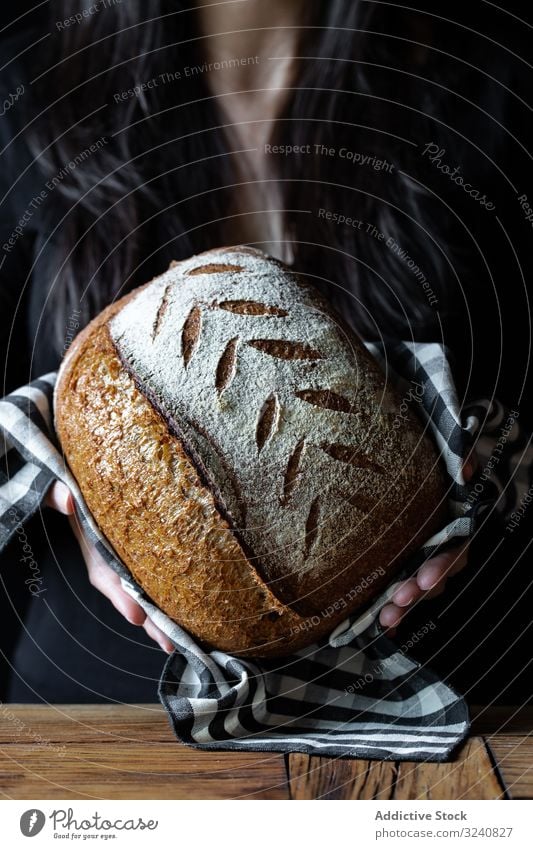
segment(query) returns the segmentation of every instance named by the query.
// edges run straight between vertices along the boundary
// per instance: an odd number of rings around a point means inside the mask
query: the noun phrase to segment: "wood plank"
[[[176,741],[165,712],[161,704],[139,704],[135,705],[109,704],[68,705],[64,704],[48,705],[22,705],[10,704],[0,706],[0,743],[28,743],[38,735],[51,742],[66,743],[71,741],[80,742],[97,741],[102,744],[120,741]]]
[[[288,798],[283,757],[279,755],[199,752],[177,743],[161,704],[113,705],[0,705],[0,747],[5,751],[0,763],[0,788],[9,798],[63,798],[114,798],[145,798],[148,791],[155,798],[233,798],[242,794],[255,798]],[[291,798],[364,799],[408,799],[502,798],[504,791],[499,775],[495,773],[482,740],[473,737],[452,764],[417,764],[323,758],[294,754],[288,757]],[[533,741],[529,736],[533,727],[533,706],[472,707],[473,727],[486,735],[487,743],[513,798],[533,799]],[[141,763],[143,768],[131,770],[131,763]]]
[[[395,762],[356,760],[311,756],[300,753],[295,753],[288,756],[289,787],[291,799],[299,800],[320,799],[376,799],[385,800],[393,797],[397,768]]]
[[[487,743],[490,748],[497,763],[505,784],[513,799],[533,799],[533,738],[498,734],[487,738]]]
[[[50,747],[15,744],[5,745],[0,753],[0,793],[6,799],[82,799],[86,798],[103,799],[288,799],[288,792],[283,755],[258,753],[220,753],[200,752],[173,742],[169,744],[139,742],[132,744],[116,743],[112,745],[84,744],[67,744],[64,755],[52,753]]]
[[[442,800],[471,799],[500,799],[505,797],[505,791],[494,769],[482,739],[474,737],[466,743],[455,761],[441,764],[433,763],[357,761],[293,754],[288,757],[289,787],[292,799],[426,799]]]
[[[504,799],[506,794],[482,738],[476,737],[468,740],[461,750],[457,759],[453,762],[437,764],[423,763],[416,764],[400,763],[394,798],[418,800]]]

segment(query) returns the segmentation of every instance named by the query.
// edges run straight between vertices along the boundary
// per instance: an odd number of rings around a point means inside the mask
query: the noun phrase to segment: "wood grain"
[[[84,799],[219,799],[242,798],[279,799],[415,799],[419,800],[502,799],[508,794],[515,799],[533,799],[533,711],[531,707],[475,708],[473,727],[485,735],[470,738],[453,762],[440,764],[352,760],[308,756],[296,753],[286,756],[268,753],[220,753],[195,750],[177,743],[163,708],[159,704],[107,705],[2,705],[0,709],[0,798]]]
[[[0,712],[0,743],[26,743],[31,741],[31,735],[35,733],[52,742],[96,742],[104,744],[117,742],[156,741],[175,743],[175,738],[168,721],[166,713],[160,704],[138,704],[38,705],[20,705],[12,704],[3,706]]]
[[[8,746],[0,755],[0,787],[4,798],[81,799],[85,798],[106,799],[251,799],[255,798],[282,799],[287,798],[285,767],[282,756],[273,755],[197,752],[174,743],[169,745],[155,743],[117,744],[104,747],[71,743],[63,756],[51,753],[48,749],[22,745]]]
[[[4,705],[0,714],[0,794],[3,798],[82,799],[206,799],[253,798],[288,799],[285,764],[282,755],[267,753],[210,753],[189,748],[177,742],[170,728],[164,710],[158,705],[84,705],[26,706]]]
[[[393,800],[408,799],[412,800],[481,799],[500,799],[505,797],[505,791],[492,765],[489,755],[481,738],[471,738],[462,749],[456,761],[442,764],[404,762],[356,761],[314,757],[299,754],[289,755],[289,785],[292,799],[388,799]]]
[[[476,737],[468,740],[461,750],[457,759],[451,763],[435,764],[424,763],[416,764],[400,763],[395,798],[423,800],[500,799],[505,798],[505,790],[494,768],[482,738]]]
[[[376,799],[385,800],[393,798],[397,769],[395,762],[352,760],[308,756],[304,754],[295,753],[288,756],[288,763],[290,798],[296,800],[323,799]]]
[[[494,735],[486,739],[487,743],[497,763],[505,784],[508,788],[513,799],[533,799],[533,736],[521,737],[513,735]]]

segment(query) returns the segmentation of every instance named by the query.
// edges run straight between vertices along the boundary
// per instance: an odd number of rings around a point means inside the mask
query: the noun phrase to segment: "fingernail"
[[[418,582],[419,586],[422,590],[427,591],[433,589],[439,582],[440,578],[429,575],[423,575],[419,577]]]
[[[401,607],[411,605],[415,599],[415,595],[412,593],[408,595],[402,594],[401,591],[393,596],[393,602]]]
[[[384,622],[384,627],[389,628],[393,628],[397,626],[401,620],[401,615],[390,615],[385,617],[385,620],[390,620]]]

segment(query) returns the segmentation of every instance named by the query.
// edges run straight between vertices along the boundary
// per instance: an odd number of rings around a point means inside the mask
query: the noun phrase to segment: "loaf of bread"
[[[239,655],[282,656],[317,640],[378,593],[409,555],[445,521],[444,484],[437,453],[416,417],[406,412],[365,347],[316,290],[281,263],[248,246],[213,250],[170,266],[169,271],[110,306],[78,335],[61,366],[55,390],[55,424],[65,458],[99,527],[127,568],[157,606],[204,644]]]

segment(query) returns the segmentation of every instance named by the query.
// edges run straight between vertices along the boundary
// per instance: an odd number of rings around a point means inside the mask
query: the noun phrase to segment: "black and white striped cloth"
[[[419,413],[440,448],[448,474],[450,523],[428,541],[394,582],[362,613],[347,619],[322,641],[283,659],[267,660],[243,660],[218,651],[204,652],[192,637],[154,606],[124,567],[92,519],[77,484],[65,464],[52,427],[52,397],[56,374],[49,374],[0,400],[0,425],[4,433],[2,470],[0,474],[0,550],[40,506],[53,481],[62,480],[74,494],[78,515],[88,537],[121,578],[124,587],[177,647],[163,667],[158,692],[179,741],[208,750],[275,751],[377,759],[446,761],[468,732],[469,720],[465,700],[429,670],[412,661],[405,648],[384,636],[376,620],[380,609],[392,595],[400,578],[413,573],[426,558],[473,535],[483,515],[493,511],[500,521],[507,519],[531,490],[532,450],[529,435],[522,433],[516,412],[506,410],[496,401],[480,400],[460,410],[446,353],[439,344],[396,343],[368,346],[404,401]],[[470,485],[464,485],[462,464],[475,441],[481,467]]]

